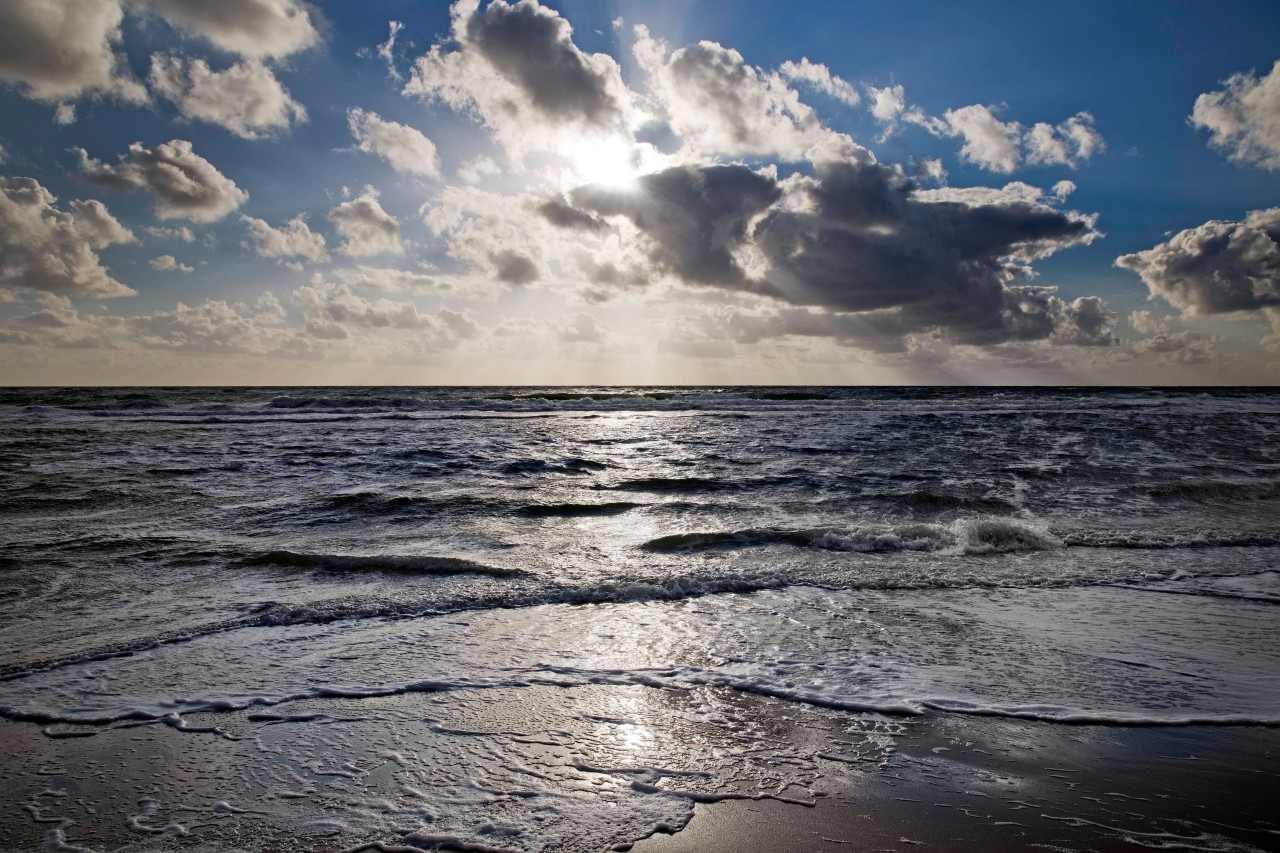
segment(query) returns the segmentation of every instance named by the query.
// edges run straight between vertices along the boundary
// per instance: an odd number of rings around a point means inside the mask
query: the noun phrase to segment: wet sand
[[[829,768],[824,775],[783,774],[764,799],[715,799],[713,792],[698,793],[689,776],[668,775],[650,795],[672,830],[640,840],[601,816],[585,835],[549,839],[531,836],[491,837],[490,850],[633,850],[637,853],[776,851],[985,850],[1280,850],[1280,729],[1257,727],[1129,727],[1072,725],[950,714],[895,718],[823,712],[782,700],[738,694],[744,715],[723,732],[729,738],[743,723],[801,763]],[[96,727],[55,726],[47,737],[37,725],[0,720],[0,804],[0,851],[51,849],[131,850],[216,849],[327,851],[358,849],[478,849],[441,835],[448,814],[423,815],[437,835],[415,835],[403,812],[379,818],[375,805],[403,794],[395,776],[405,769],[385,759],[392,748],[414,763],[422,788],[483,774],[493,759],[483,744],[521,739],[531,772],[562,778],[564,791],[608,797],[613,787],[635,795],[636,771],[593,769],[609,755],[594,756],[588,743],[551,737],[568,719],[617,700],[673,703],[673,714],[691,697],[676,691],[607,687],[528,690],[504,698],[485,690],[470,705],[459,694],[314,701],[291,705],[298,722],[280,724],[255,711],[191,715],[186,732],[167,725]],[[882,746],[840,760],[839,746],[870,727]],[[486,820],[501,823],[502,797],[473,816],[471,839]],[[297,791],[281,790],[268,776],[293,767]],[[454,729],[418,716],[451,711]],[[706,729],[676,731],[683,738],[714,736]],[[288,753],[301,748],[308,759],[300,765]],[[738,797],[752,788],[737,783]],[[361,830],[352,818],[363,811]]]
[[[1067,725],[1005,719],[943,715],[911,724],[898,739],[897,753],[885,771],[860,775],[851,788],[806,807],[774,801],[728,801],[697,805],[693,820],[678,834],[658,834],[633,846],[634,853],[713,853],[735,851],[906,851],[920,849],[1011,851],[1030,848],[1081,851],[1156,849],[1220,851],[1280,850],[1280,730],[1260,727],[1130,727]]]

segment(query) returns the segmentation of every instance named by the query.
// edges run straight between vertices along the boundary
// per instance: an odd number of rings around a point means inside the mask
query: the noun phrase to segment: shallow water
[[[256,820],[299,833],[314,820],[315,784],[281,796],[279,749],[294,753],[294,771],[322,759],[321,741],[348,717],[377,718],[391,741],[409,731],[474,776],[543,774],[535,795],[503,799],[507,833],[485,832],[466,773],[438,787],[398,779],[396,794],[349,785],[336,838],[423,841],[423,829],[503,850],[615,844],[687,818],[689,797],[672,806],[665,789],[715,796],[806,796],[839,765],[874,770],[882,735],[906,720],[936,714],[985,714],[1075,723],[1280,725],[1280,393],[1265,390],[771,389],[268,389],[10,390],[1,392],[0,715],[60,735],[112,736],[123,727],[161,723],[190,738],[240,744],[227,756],[238,802],[275,803]],[[735,702],[770,696],[805,714],[847,716],[856,734],[844,744],[768,743]],[[513,715],[508,737],[486,737],[482,751],[441,721],[472,709],[491,735],[496,717]],[[345,749],[358,753],[379,739],[367,724]],[[629,816],[601,835],[601,808]],[[78,825],[50,821],[62,839],[75,838]],[[529,756],[538,737],[555,757]]]

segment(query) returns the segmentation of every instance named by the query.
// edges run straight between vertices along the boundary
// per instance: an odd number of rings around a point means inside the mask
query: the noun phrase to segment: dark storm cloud
[[[624,215],[652,239],[649,257],[685,281],[750,291],[789,303],[850,315],[892,311],[893,317],[831,325],[830,335],[844,338],[843,329],[866,336],[870,346],[893,346],[892,342],[871,342],[876,335],[895,337],[914,331],[942,330],[952,342],[979,345],[1046,339],[1072,344],[1109,345],[1114,317],[1095,297],[1065,302],[1051,288],[1014,285],[1017,265],[1096,237],[1091,218],[1060,211],[1019,194],[992,194],[982,202],[920,200],[913,182],[892,169],[875,163],[826,162],[815,165],[815,178],[794,178],[785,183],[742,166],[678,168],[646,176],[632,189],[581,188],[572,195],[576,205],[604,216]],[[735,250],[754,249],[768,266],[752,276],[740,266]]]
[[[747,286],[745,275],[731,253],[745,239],[749,221],[779,199],[783,193],[774,179],[737,164],[702,167],[678,167],[640,177],[636,187],[617,189],[595,186],[582,187],[571,195],[578,205],[604,216],[623,215],[653,239],[649,251],[652,260],[687,281],[705,284]]]
[[[549,199],[537,207],[537,211],[550,223],[561,228],[594,231],[605,230],[609,226],[598,217],[578,209],[559,199]]]

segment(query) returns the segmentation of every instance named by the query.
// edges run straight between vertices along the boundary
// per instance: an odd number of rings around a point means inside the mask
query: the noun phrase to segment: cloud
[[[300,214],[278,229],[271,226],[264,220],[242,215],[241,219],[248,227],[255,252],[262,257],[284,258],[301,257],[314,262],[323,262],[329,260],[324,236],[311,231],[305,222],[305,215]]]
[[[133,240],[133,235],[111,216],[104,206],[94,201],[72,202],[72,212],[58,210],[54,205],[57,199],[34,179],[21,177],[0,177],[0,283],[41,291],[107,298],[134,295],[135,291],[111,276],[92,249]]]
[[[377,45],[377,54],[386,64],[389,78],[400,82],[403,78],[396,67],[395,47],[398,36],[406,28],[402,21],[395,20],[388,21],[389,29],[388,40]]]
[[[1094,118],[1089,112],[1081,112],[1055,127],[1045,123],[1037,123],[1025,135],[1026,162],[1031,165],[1064,165],[1074,168],[1105,148],[1104,140],[1094,127]]]
[[[105,164],[89,157],[85,149],[77,149],[82,173],[92,182],[101,186],[124,190],[139,189],[150,192],[160,219],[183,218],[198,222],[210,222],[223,218],[248,200],[248,195],[206,160],[195,153],[189,141],[176,139],[147,150],[139,141],[130,145],[127,157],[122,156],[118,165]]]
[[[112,216],[104,204],[96,200],[74,200],[69,203],[74,215],[74,228],[89,244],[92,248],[102,248],[114,244],[124,244],[137,242],[135,235]]]
[[[439,157],[434,143],[419,131],[406,125],[382,119],[377,113],[355,108],[348,111],[348,123],[359,150],[379,156],[388,162],[397,172],[433,178],[441,177]]]
[[[178,262],[174,256],[170,255],[161,255],[149,261],[149,266],[153,269],[159,271],[174,271],[184,273],[189,273],[194,270],[191,266]]]
[[[153,11],[175,26],[207,40],[220,49],[246,57],[260,59],[281,58],[309,48],[320,40],[309,5],[299,0],[187,0],[129,0],[135,7]]]
[[[1181,231],[1165,242],[1149,249],[1117,258],[1116,266],[1138,273],[1153,297],[1160,297],[1187,316],[1253,311],[1263,311],[1274,324],[1280,317],[1280,245],[1280,207],[1252,212],[1241,222],[1213,220],[1197,227]]]
[[[479,327],[469,316],[443,308],[432,314],[423,314],[413,302],[400,302],[383,298],[370,301],[356,294],[345,284],[328,284],[317,278],[313,283],[295,290],[291,298],[303,309],[307,321],[306,333],[316,337],[338,339],[347,338],[350,328],[409,330],[416,332],[436,348],[452,347],[461,341],[479,336]]]
[[[451,293],[456,289],[455,283],[446,277],[442,276],[392,268],[373,267],[361,265],[353,269],[337,269],[332,274],[347,286],[390,292],[418,292]]]
[[[491,0],[482,10],[480,0],[458,0],[452,7],[452,45],[437,44],[417,60],[403,93],[427,100],[438,100],[458,111],[476,114],[510,152],[518,156],[529,151],[553,150],[586,134],[624,133],[633,119],[633,109],[616,60],[605,54],[587,54],[572,41],[572,26],[555,11],[531,0],[509,3],[504,0]]]
[[[344,238],[344,242],[338,249],[341,253],[354,257],[364,257],[384,253],[403,254],[404,248],[401,240],[399,222],[384,210],[378,202],[379,194],[374,188],[367,186],[360,196],[337,205],[328,213],[328,218]]]
[[[486,177],[500,174],[501,170],[496,162],[491,157],[480,155],[463,163],[457,170],[458,179],[467,184],[478,184]]]
[[[667,44],[654,40],[643,26],[636,28],[637,40],[633,49],[640,63],[650,75],[652,88],[665,113],[671,129],[683,139],[689,158],[696,159],[708,155],[777,157],[789,161],[836,156],[865,159],[871,155],[846,136],[824,127],[812,109],[804,104],[780,74],[766,74],[747,64],[739,52],[708,40],[670,52]]]
[[[1011,173],[1018,165],[1021,151],[1021,126],[1016,122],[1005,123],[998,120],[988,106],[971,105],[954,110],[947,110],[943,115],[949,129],[949,135],[962,137],[964,141],[960,154],[962,159],[989,170],[1005,173]]]
[[[1234,74],[1224,82],[1222,90],[1202,94],[1196,99],[1190,121],[1195,127],[1208,130],[1211,135],[1210,144],[1226,153],[1231,160],[1272,170],[1280,169],[1280,61],[1277,61],[1269,74],[1259,79],[1253,71]]]
[[[1040,340],[1077,345],[1109,345],[1114,316],[1093,296],[1065,302],[1050,287],[1019,285],[1014,282],[1032,261],[1097,238],[1093,217],[1059,211],[1043,202],[1043,192],[1021,184],[1002,190],[922,190],[898,172],[880,164],[836,161],[815,163],[815,177],[794,176],[780,183],[770,171],[755,172],[741,165],[676,168],[641,178],[632,192],[585,186],[570,195],[575,206],[602,217],[626,217],[644,236],[646,253],[657,269],[689,283],[707,285],[858,318],[840,321],[857,325],[866,347],[893,349],[907,332],[939,331],[954,343],[981,345]]]
[[[306,110],[294,100],[269,69],[257,60],[243,61],[221,71],[213,71],[203,59],[190,60],[155,53],[151,58],[150,83],[157,92],[175,104],[183,116],[221,126],[242,139],[259,139],[307,120]]]
[[[142,229],[150,236],[163,241],[178,241],[186,243],[192,243],[195,239],[195,235],[189,227],[183,226],[173,228],[149,226]]]
[[[76,108],[74,104],[66,103],[61,103],[56,107],[54,117],[54,123],[63,126],[68,126],[75,123],[76,119]]]
[[[892,123],[901,116],[906,108],[905,91],[901,84],[879,88],[868,86],[867,91],[872,98],[871,113],[876,120],[885,123]]]
[[[267,293],[252,305],[213,299],[192,307],[179,302],[173,310],[122,319],[130,339],[146,347],[207,353],[239,354],[246,353],[267,354],[282,347],[293,332],[279,327],[285,318],[282,308],[273,294]]]
[[[782,77],[793,82],[804,83],[825,94],[850,106],[856,106],[860,100],[858,93],[848,82],[831,73],[828,67],[820,63],[814,63],[803,57],[800,62],[786,61],[778,69]]]
[[[0,6],[0,78],[18,84],[28,97],[51,102],[88,95],[108,96],[135,103],[145,102],[148,98],[145,88],[130,75],[124,55],[115,49],[121,40],[122,7],[117,0],[5,0]]]

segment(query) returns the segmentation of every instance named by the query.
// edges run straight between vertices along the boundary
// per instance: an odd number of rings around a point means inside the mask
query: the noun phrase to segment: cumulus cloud
[[[122,6],[115,0],[5,0],[0,6],[0,78],[19,85],[28,97],[53,102],[89,95],[102,95],[136,103],[145,102],[148,96],[145,88],[130,75],[124,55],[116,49],[121,41]]]
[[[795,82],[806,84],[825,94],[850,106],[856,106],[860,100],[858,92],[846,81],[831,73],[826,65],[812,62],[806,58],[802,58],[800,62],[786,61],[780,66],[779,71],[783,78]]]
[[[633,109],[616,60],[605,54],[587,54],[572,41],[572,26],[555,11],[530,0],[510,3],[505,0],[491,0],[482,10],[480,0],[459,0],[452,5],[452,44],[437,44],[417,60],[403,92],[427,100],[438,100],[461,112],[469,112],[479,117],[508,150],[519,155],[530,150],[551,150],[585,132],[594,135],[624,132],[632,121]]]
[[[72,202],[72,212],[61,211],[54,206],[57,199],[33,178],[0,177],[0,283],[36,290],[82,296],[109,297],[132,295],[136,292],[111,276],[93,250],[115,243],[131,242],[134,236],[111,216],[104,206],[95,201]]]
[[[354,268],[335,270],[333,274],[340,282],[351,287],[390,292],[419,292],[450,293],[456,289],[455,283],[447,277],[443,276],[393,268],[373,267],[361,265]]]
[[[149,266],[153,269],[159,271],[174,271],[184,273],[189,273],[193,271],[193,267],[177,261],[175,257],[171,255],[161,255],[149,261]]]
[[[328,218],[345,240],[337,251],[352,257],[364,257],[385,253],[402,254],[404,250],[398,221],[384,210],[378,201],[379,193],[372,187],[366,187],[361,195],[354,199],[341,203],[329,211]]]
[[[379,156],[386,161],[398,172],[432,178],[439,178],[441,174],[439,157],[434,143],[419,131],[406,125],[385,120],[376,113],[353,107],[348,113],[348,123],[359,150]]]
[[[1010,173],[1018,166],[1021,152],[1021,126],[1016,122],[1002,122],[997,119],[990,108],[982,105],[971,105],[954,110],[948,110],[943,114],[951,135],[963,137],[964,142],[960,154],[963,159],[988,170],[1006,173]]]
[[[756,172],[739,165],[677,168],[642,177],[631,192],[588,186],[570,194],[575,206],[602,217],[624,217],[644,235],[649,259],[659,268],[687,282],[719,287],[840,314],[855,315],[868,347],[892,347],[906,332],[939,330],[955,343],[986,345],[1021,340],[1047,340],[1078,345],[1110,344],[1114,316],[1091,296],[1067,303],[1049,287],[1018,285],[1015,280],[1031,261],[1097,238],[1093,217],[1059,211],[1043,202],[1043,192],[1029,188],[966,196],[942,190],[921,191],[899,172],[879,164],[832,161],[815,163],[815,177],[793,177],[782,183],[769,171]]]
[[[278,350],[289,333],[279,327],[285,318],[282,306],[272,294],[266,293],[252,305],[215,300],[192,306],[179,302],[173,310],[123,319],[131,340],[150,348],[208,353],[238,354],[247,353],[263,354]]]
[[[1275,323],[1280,317],[1276,310],[1280,305],[1280,207],[1252,212],[1241,222],[1213,220],[1194,228],[1184,230],[1153,248],[1119,257],[1115,265],[1137,273],[1149,289],[1152,297],[1159,297],[1189,316],[1252,311],[1263,311]]]
[[[293,291],[293,301],[303,308],[307,323],[305,331],[311,336],[330,339],[348,338],[350,328],[410,330],[439,348],[456,345],[460,341],[476,337],[480,327],[467,315],[444,308],[432,314],[421,313],[414,302],[385,299],[368,300],[356,294],[345,284],[328,284],[318,278],[310,284]]]
[[[68,126],[75,123],[76,119],[76,108],[74,104],[68,103],[61,103],[56,107],[54,117],[54,123],[63,126]]]
[[[166,241],[178,241],[186,243],[192,243],[195,239],[195,235],[189,227],[185,226],[181,226],[172,228],[168,227],[158,227],[150,226],[143,229],[147,234],[159,240]]]
[[[1190,120],[1193,125],[1211,132],[1210,144],[1226,153],[1231,160],[1272,170],[1280,169],[1280,60],[1268,74],[1260,79],[1253,71],[1234,74],[1224,82],[1222,90],[1201,94],[1196,100]]]
[[[202,59],[185,60],[179,57],[156,54],[151,57],[150,83],[158,93],[175,104],[184,117],[219,125],[241,138],[256,139],[281,131],[307,119],[306,109],[297,103],[269,69],[256,59],[235,64],[221,71],[215,71]]]
[[[148,149],[139,142],[131,143],[127,156],[122,156],[116,165],[107,164],[89,157],[85,149],[77,149],[81,171],[90,181],[101,186],[126,190],[145,190],[152,195],[157,215],[162,219],[183,218],[198,222],[210,222],[223,218],[248,200],[248,195],[206,160],[195,153],[189,141],[176,139]]]
[[[242,215],[241,219],[248,227],[254,251],[261,257],[284,258],[302,257],[313,262],[323,262],[329,260],[324,236],[311,231],[305,220],[305,215],[296,216],[281,228],[274,228],[264,220]]]
[[[491,157],[481,155],[464,162],[457,170],[458,179],[467,184],[478,184],[486,177],[500,174],[501,170],[497,163]]]
[[[883,123],[891,123],[898,119],[904,112],[907,106],[905,96],[905,91],[903,85],[894,85],[881,88],[868,86],[867,91],[872,99],[871,112],[874,118]]]
[[[1036,123],[1025,136],[1026,162],[1032,165],[1065,165],[1075,169],[1082,161],[1090,160],[1095,153],[1104,149],[1105,145],[1103,138],[1095,129],[1093,116],[1087,112],[1081,112],[1055,127],[1047,123]]]
[[[252,58],[281,58],[311,47],[320,40],[310,5],[300,0],[219,0],[213,3],[206,0],[127,0],[135,6],[157,13],[170,23],[189,33],[207,40],[222,50]]]
[[[74,200],[69,203],[74,215],[74,229],[95,249],[114,244],[124,244],[138,242],[133,232],[115,219],[102,202],[95,200]]]
[[[671,51],[664,42],[656,41],[643,26],[636,28],[635,54],[650,76],[653,89],[664,110],[671,129],[682,138],[692,155],[769,156],[791,161],[836,156],[867,159],[871,155],[846,136],[824,127],[812,109],[804,104],[780,74],[767,74],[747,64],[739,51],[708,41]]]

